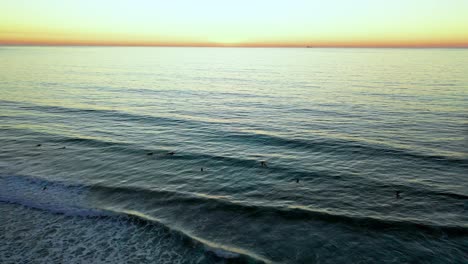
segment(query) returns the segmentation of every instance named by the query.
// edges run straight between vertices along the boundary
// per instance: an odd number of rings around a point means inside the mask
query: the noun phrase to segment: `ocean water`
[[[468,263],[468,49],[331,49],[193,48],[23,47],[0,47],[0,263]]]

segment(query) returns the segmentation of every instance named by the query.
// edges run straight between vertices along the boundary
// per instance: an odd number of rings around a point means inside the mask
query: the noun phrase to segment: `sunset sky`
[[[332,46],[423,47],[468,47],[468,0],[302,0],[229,0],[175,0],[171,1],[133,0],[0,0],[0,44],[53,45],[117,45],[168,46]]]

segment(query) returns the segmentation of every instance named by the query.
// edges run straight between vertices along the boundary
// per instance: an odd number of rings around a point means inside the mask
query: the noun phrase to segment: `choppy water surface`
[[[0,52],[0,216],[0,259],[2,263],[73,263],[92,262],[132,263],[235,263],[250,262],[283,263],[466,263],[468,259],[468,157],[467,153],[468,49],[257,49],[203,48],[115,48],[1,47]]]

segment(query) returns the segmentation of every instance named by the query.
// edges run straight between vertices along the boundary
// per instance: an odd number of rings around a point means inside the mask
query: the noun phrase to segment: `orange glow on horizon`
[[[0,4],[0,45],[54,45],[77,46],[171,46],[204,47],[400,47],[468,47],[468,1],[460,0],[414,0],[410,1],[400,0],[389,1],[383,0],[331,0],[327,1],[309,0],[272,1],[261,0],[253,1],[241,0],[230,2],[210,0],[190,1],[122,0],[117,2],[108,0],[95,1],[89,0],[70,0],[66,1],[50,0],[3,0]]]
[[[198,42],[142,41],[120,40],[91,40],[69,39],[58,39],[51,40],[46,38],[40,39],[31,39],[23,38],[21,39],[0,39],[0,45],[16,46],[130,46],[153,47],[230,47],[292,47],[309,47],[313,48],[326,47],[330,47],[369,48],[374,47],[379,48],[415,48],[419,47],[424,48],[468,48],[468,41],[460,40],[448,40],[439,42],[421,41],[366,41],[332,42],[320,41],[307,43],[301,42],[256,42],[234,43]]]

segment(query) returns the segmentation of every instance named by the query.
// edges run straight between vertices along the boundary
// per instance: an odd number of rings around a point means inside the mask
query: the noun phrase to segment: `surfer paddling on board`
[[[395,193],[396,199],[400,199],[402,197],[400,195],[401,191],[395,191]]]

